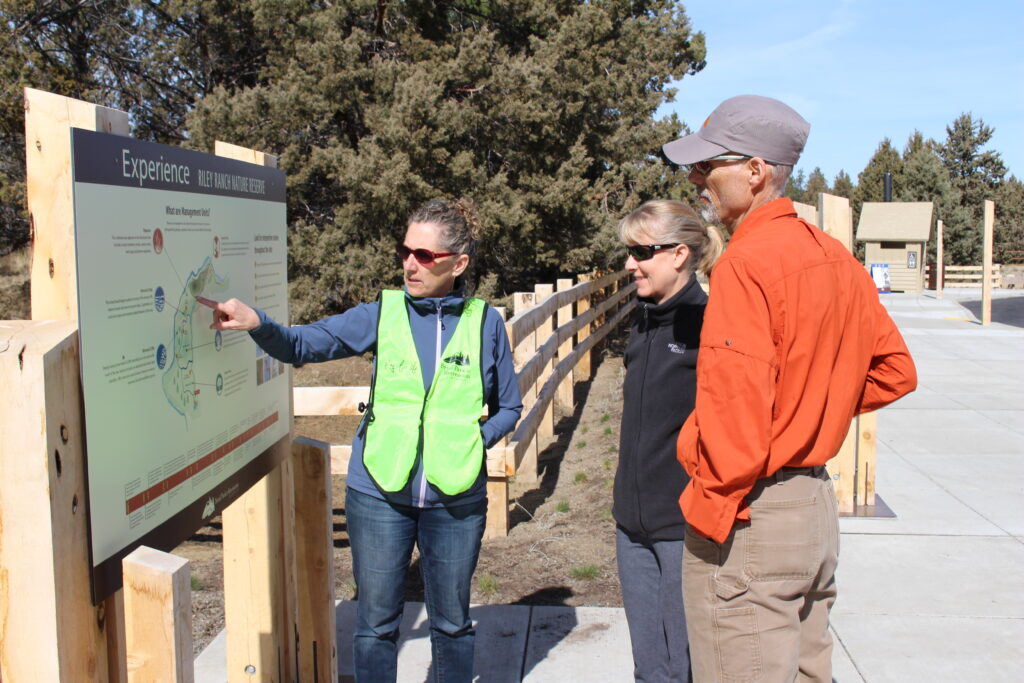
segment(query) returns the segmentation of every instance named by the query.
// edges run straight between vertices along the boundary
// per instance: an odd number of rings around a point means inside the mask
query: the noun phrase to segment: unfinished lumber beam
[[[128,680],[133,683],[192,683],[194,679],[191,606],[190,565],[186,559],[141,545],[122,560],[126,636]]]
[[[92,604],[86,506],[84,446],[77,325],[72,320],[55,321],[6,321],[0,332],[0,386],[4,387],[5,402],[0,410],[0,552],[0,670],[5,681],[104,682],[110,680],[105,627],[110,615]]]

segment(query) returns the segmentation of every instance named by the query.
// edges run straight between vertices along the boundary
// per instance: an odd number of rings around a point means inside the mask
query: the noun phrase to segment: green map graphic
[[[196,378],[194,350],[200,344],[196,344],[192,318],[199,305],[196,296],[207,296],[224,291],[228,285],[228,277],[222,278],[215,273],[211,257],[207,257],[198,270],[191,273],[186,281],[179,299],[174,319],[172,350],[173,356],[163,376],[162,385],[164,394],[173,409],[184,417],[197,416],[200,412],[200,388]],[[203,342],[202,346],[213,349],[212,338],[210,343]],[[205,326],[200,326],[200,330],[212,336]],[[201,384],[213,384],[212,379]]]

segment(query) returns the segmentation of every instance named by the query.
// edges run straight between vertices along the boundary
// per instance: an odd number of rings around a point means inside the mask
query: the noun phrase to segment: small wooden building
[[[892,291],[921,292],[924,287],[925,246],[931,234],[933,206],[931,202],[865,202],[862,208],[855,238],[865,243],[865,267],[870,271],[873,264],[886,264]]]

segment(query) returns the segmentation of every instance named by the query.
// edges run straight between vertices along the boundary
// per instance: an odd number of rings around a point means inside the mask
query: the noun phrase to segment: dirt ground
[[[611,517],[612,487],[617,459],[623,371],[621,352],[626,330],[624,325],[602,350],[594,354],[592,379],[575,385],[575,414],[556,417],[556,439],[541,453],[539,483],[534,485],[513,481],[510,491],[512,527],[508,537],[484,541],[471,596],[473,603],[590,606],[620,606],[621,602],[614,552],[614,523]],[[223,627],[223,573],[219,516],[174,552],[191,561],[194,649],[199,653]],[[353,598],[354,586],[344,513],[345,484],[343,475],[335,475],[333,491],[335,564],[335,596],[340,599]],[[369,361],[363,357],[299,368],[294,375],[297,386],[369,384]],[[338,444],[350,443],[358,419],[341,417],[297,418],[295,433]],[[407,581],[406,600],[423,601],[423,589],[415,553]]]

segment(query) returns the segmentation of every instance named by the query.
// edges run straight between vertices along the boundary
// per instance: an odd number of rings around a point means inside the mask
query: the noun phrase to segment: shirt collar
[[[790,198],[783,197],[771,201],[755,209],[744,218],[731,237],[730,243],[743,238],[759,225],[784,217],[797,217],[796,211]]]
[[[465,296],[462,288],[456,288],[444,296],[440,297],[414,297],[405,291],[406,299],[414,309],[422,313],[436,313],[439,303],[444,312],[460,312],[465,302]]]

